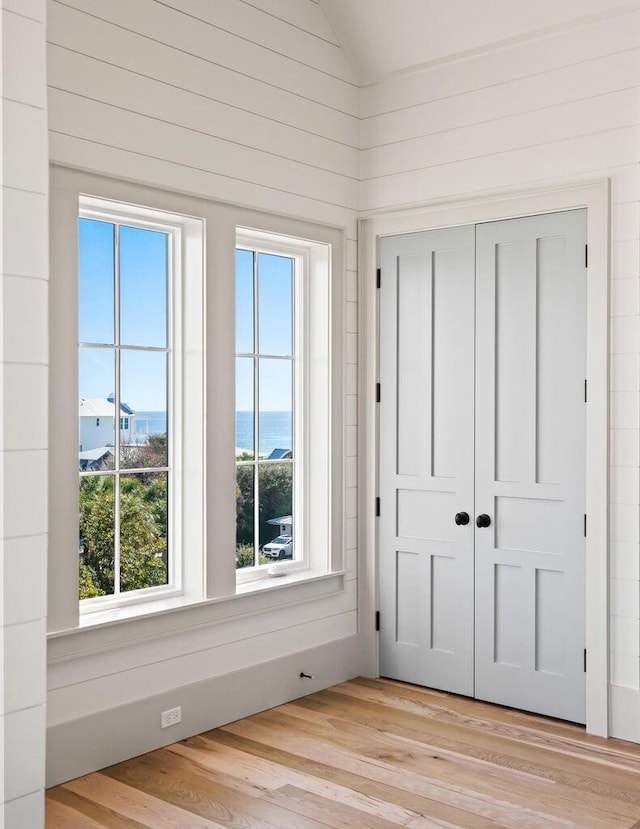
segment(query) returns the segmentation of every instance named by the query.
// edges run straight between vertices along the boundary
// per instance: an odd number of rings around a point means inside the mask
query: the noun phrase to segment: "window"
[[[183,431],[187,402],[202,397],[202,374],[197,378],[198,388],[190,390],[184,362],[184,333],[181,316],[187,293],[182,271],[183,223],[179,218],[142,209],[134,213],[125,206],[83,198],[78,221],[78,353],[79,503],[79,597],[85,611],[183,590],[185,539],[195,534],[182,522],[185,494],[192,489],[177,472],[184,455]],[[193,491],[202,503],[202,485]],[[95,429],[87,428],[88,421],[95,419]],[[202,538],[197,551],[202,560]]]
[[[238,230],[235,266],[236,433],[236,568],[239,583],[279,574],[281,569],[325,571],[331,567],[332,466],[331,449],[332,422],[331,403],[330,246],[243,228]],[[278,568],[268,566],[281,561]]]
[[[167,393],[172,377],[173,332],[168,323],[167,298],[173,276],[169,266],[169,233],[136,225],[98,219],[90,212],[79,217],[79,431],[83,450],[79,458],[79,593],[80,599],[109,596],[165,585],[170,581],[168,549],[169,490],[173,482],[169,459],[172,449],[169,443]],[[129,418],[116,416],[123,409],[131,410],[155,419],[159,425],[154,435],[122,435]],[[92,435],[83,428],[87,410],[101,411],[95,426],[105,425]]]
[[[56,167],[52,168],[51,311],[55,324],[50,341],[51,388],[50,511],[49,626],[56,635],[169,611],[209,616],[224,614],[222,602],[242,594],[242,608],[281,602],[279,590],[267,601],[262,592],[283,567],[293,572],[272,585],[291,584],[291,597],[321,595],[342,584],[343,438],[342,348],[343,295],[339,279],[343,245],[339,231]],[[238,542],[245,546],[246,566],[238,567]],[[241,536],[240,496],[246,500]],[[321,576],[303,589],[294,584]],[[248,221],[267,227],[260,230],[247,227]]]
[[[295,524],[294,493],[297,476],[294,425],[298,402],[296,372],[297,349],[296,345],[297,317],[294,309],[300,273],[294,257],[238,248],[236,252],[236,451],[237,462],[236,567],[241,568],[263,565],[275,560],[302,558],[295,553],[293,528]]]

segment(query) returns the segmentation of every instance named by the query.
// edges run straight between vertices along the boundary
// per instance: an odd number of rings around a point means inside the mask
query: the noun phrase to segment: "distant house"
[[[107,398],[81,398],[79,402],[79,420],[80,424],[79,443],[79,453],[86,453],[91,450],[113,446],[115,440],[114,427],[114,419],[116,415],[114,398],[112,394]],[[146,442],[149,432],[149,417],[135,413],[131,407],[121,401],[119,415],[120,443],[124,445],[138,444]]]
[[[292,516],[288,515],[268,520],[267,523],[271,525],[279,526],[279,536],[292,536]]]
[[[109,468],[113,468],[113,461],[114,451],[113,447],[103,446],[84,451],[80,451],[79,456],[79,469],[82,471],[97,471]]]

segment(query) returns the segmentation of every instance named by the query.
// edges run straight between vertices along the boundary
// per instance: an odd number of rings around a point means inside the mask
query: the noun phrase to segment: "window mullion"
[[[254,462],[253,467],[254,479],[254,567],[259,565],[259,499],[260,495],[259,488],[259,454],[260,440],[259,417],[260,384],[259,377],[259,350],[260,346],[259,331],[258,256],[254,251],[253,256],[253,285],[254,301],[253,305],[254,315],[253,323],[254,347],[253,365],[254,371],[254,405],[253,409],[254,425]]]
[[[120,370],[121,366],[120,353],[120,225],[116,222],[115,229],[114,284],[114,330],[115,358],[114,362],[115,378],[114,401],[114,445],[115,455],[114,464],[115,470],[114,493],[114,596],[118,596],[121,592],[120,573],[120,458],[120,413],[121,409],[120,400]]]

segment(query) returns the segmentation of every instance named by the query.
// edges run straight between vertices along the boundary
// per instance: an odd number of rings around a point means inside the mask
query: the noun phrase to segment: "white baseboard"
[[[358,636],[353,636],[202,682],[178,687],[171,691],[50,727],[47,731],[47,787],[52,786],[281,704],[354,677],[360,673],[360,658]],[[160,730],[160,712],[176,707],[182,707],[182,721],[177,725]],[[313,675],[315,679],[300,679],[300,671]]]
[[[640,743],[640,690],[622,686],[610,685],[610,736],[638,743]]]

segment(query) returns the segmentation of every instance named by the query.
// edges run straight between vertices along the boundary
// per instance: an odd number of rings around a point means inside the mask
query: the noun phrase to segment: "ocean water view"
[[[166,411],[140,411],[135,413],[140,419],[136,421],[136,434],[141,436],[147,433],[152,434],[165,434],[167,430],[167,415]]]
[[[260,439],[259,454],[268,456],[275,449],[292,449],[292,417],[291,412],[283,411],[265,411],[260,414]],[[253,411],[237,411],[236,416],[236,448],[249,451],[253,450]],[[165,411],[141,411],[136,413],[142,418],[136,423],[137,433],[142,436],[148,430],[149,434],[157,434],[166,433],[167,427],[167,416]]]
[[[268,456],[275,449],[292,449],[292,415],[290,411],[266,411],[260,413],[260,437],[258,454]],[[253,448],[253,411],[236,411],[236,448],[251,451]]]

